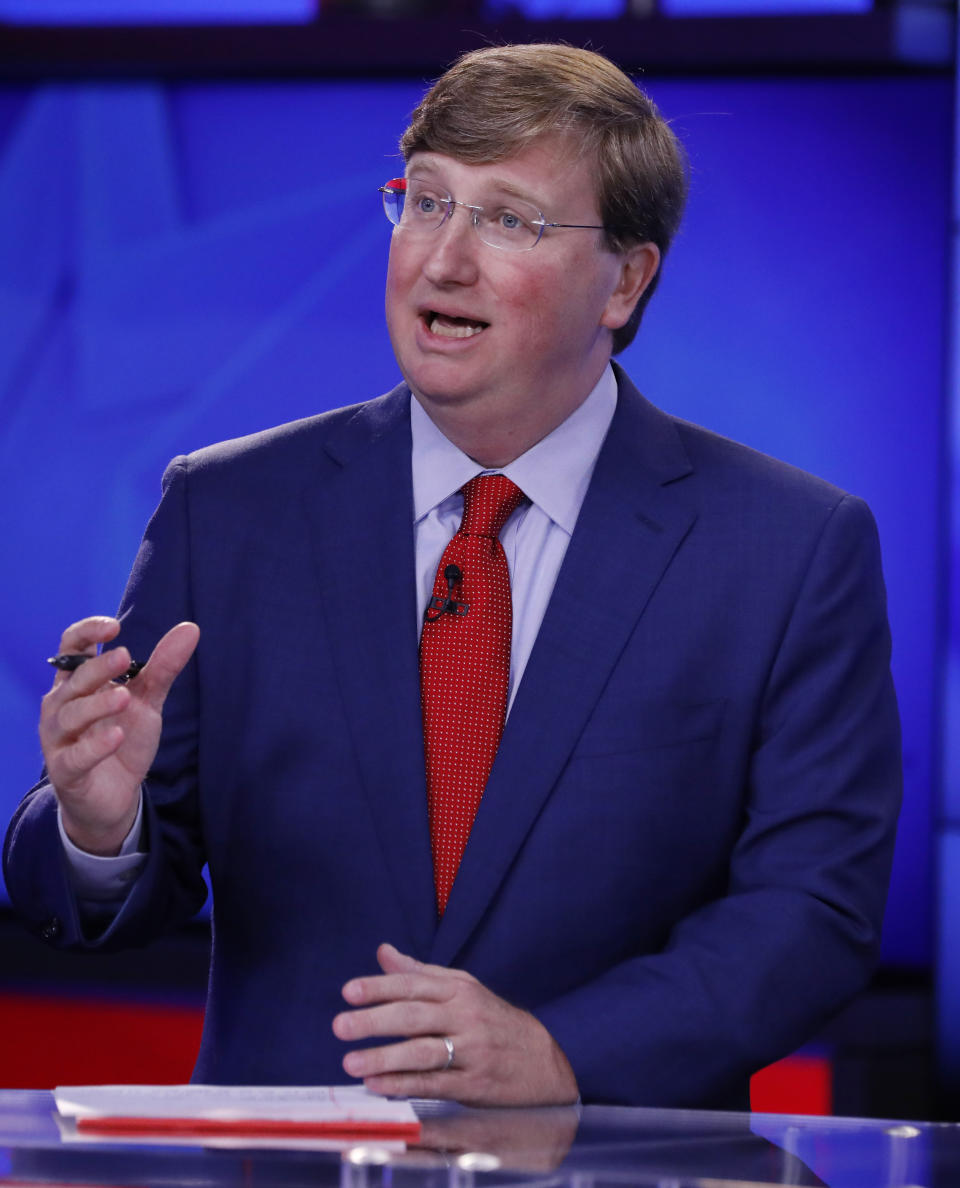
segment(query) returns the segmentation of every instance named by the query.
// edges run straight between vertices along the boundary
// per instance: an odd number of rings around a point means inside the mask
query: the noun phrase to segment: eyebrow
[[[542,201],[523,189],[504,179],[492,179],[488,188],[494,195],[501,194],[522,200],[534,206],[539,210],[543,209]],[[414,166],[408,175],[408,179],[415,179],[421,174],[425,174],[438,183],[442,181],[442,169],[433,166],[428,162]],[[444,180],[443,185],[449,195],[453,193],[450,188]]]

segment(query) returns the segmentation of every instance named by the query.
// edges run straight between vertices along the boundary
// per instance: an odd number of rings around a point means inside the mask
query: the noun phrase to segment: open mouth
[[[431,333],[448,338],[470,338],[480,333],[487,327],[488,323],[463,317],[457,317],[439,313],[435,311],[428,311],[423,315],[427,326]]]

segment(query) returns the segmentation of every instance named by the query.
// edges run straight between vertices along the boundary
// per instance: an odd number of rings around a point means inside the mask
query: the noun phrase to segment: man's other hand
[[[348,1074],[362,1079],[369,1090],[387,1095],[451,1099],[473,1105],[555,1105],[576,1102],[578,1091],[573,1071],[559,1046],[536,1018],[492,993],[467,972],[419,962],[385,943],[378,948],[377,959],[383,974],[352,979],[343,987],[343,997],[352,1008],[337,1015],[332,1022],[335,1036],[348,1042],[375,1037],[404,1037],[379,1047],[348,1052],[342,1065]],[[454,1058],[449,1068],[445,1038],[453,1044]]]
[[[193,654],[200,632],[194,623],[182,623],[171,629],[158,643],[145,666],[126,684],[116,683],[132,662],[128,650],[121,646],[97,655],[97,646],[115,639],[121,628],[116,618],[97,616],[82,620],[68,627],[61,638],[59,652],[88,655],[92,658],[70,673],[58,672],[52,688],[43,699],[39,731],[49,779],[59,800],[62,823],[69,838],[80,848],[103,857],[116,854],[136,818],[140,786],[155,757],[160,737],[163,705],[173,681]]]

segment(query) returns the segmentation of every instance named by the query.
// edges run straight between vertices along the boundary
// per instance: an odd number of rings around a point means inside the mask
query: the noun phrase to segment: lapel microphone
[[[464,617],[469,612],[469,604],[455,599],[453,595],[455,587],[462,582],[463,574],[458,565],[451,563],[444,568],[443,575],[447,585],[447,594],[445,598],[438,595],[434,595],[424,613],[424,622],[433,622],[441,618],[444,613],[451,613],[458,617]]]

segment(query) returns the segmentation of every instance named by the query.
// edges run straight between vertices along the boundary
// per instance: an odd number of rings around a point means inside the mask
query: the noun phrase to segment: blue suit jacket
[[[188,917],[205,897],[199,869],[208,860],[215,898],[211,985],[196,1078],[212,1082],[339,1083],[344,1046],[329,1031],[344,980],[375,968],[374,947],[385,939],[424,960],[465,967],[501,996],[536,1013],[567,1053],[585,1100],[657,1105],[744,1105],[748,1074],[798,1045],[868,977],[876,957],[899,798],[899,742],[878,544],[866,505],[826,483],[655,410],[620,373],[619,405],[512,711],[445,915],[435,919],[419,706],[408,390],[402,386],[383,398],[211,448],[173,462],[124,599],[123,641],[140,657],[174,621],[193,618],[202,629],[199,651],[169,697],[162,746],[148,784],[149,862],[122,910],[100,936],[85,936],[60,855],[50,788],[30,792],[11,827],[5,857],[9,893],[33,926],[60,945],[109,948],[141,942]]]

